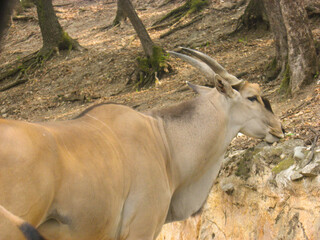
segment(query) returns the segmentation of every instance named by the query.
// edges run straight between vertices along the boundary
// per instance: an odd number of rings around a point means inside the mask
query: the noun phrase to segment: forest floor
[[[174,71],[166,75],[156,86],[138,91],[127,86],[127,82],[134,77],[134,70],[137,63],[136,58],[144,55],[139,40],[129,21],[124,22],[120,26],[109,28],[116,14],[116,0],[54,0],[53,4],[60,23],[66,32],[78,41],[87,50],[63,52],[44,63],[42,67],[34,71],[30,71],[25,77],[27,82],[5,91],[0,92],[0,117],[32,121],[41,121],[69,119],[77,115],[87,107],[102,102],[113,102],[125,104],[141,111],[170,105],[194,97],[193,92],[186,87],[185,81],[205,85],[205,79],[192,67],[174,58],[169,59]],[[171,10],[182,4],[183,0],[161,6],[162,1],[151,0],[147,1],[135,0],[134,4],[138,14],[147,28],[152,39],[166,50],[174,50],[180,46],[195,48],[212,56],[231,73],[236,75],[241,74],[243,79],[261,84],[265,95],[269,98],[276,114],[280,117],[287,132],[286,138],[301,138],[309,145],[315,137],[314,130],[320,132],[320,81],[317,80],[294,97],[288,98],[279,93],[280,80],[265,83],[264,78],[265,68],[274,55],[274,46],[271,33],[265,29],[250,30],[231,35],[237,24],[237,20],[244,11],[245,6],[237,6],[238,0],[214,0],[202,13],[205,17],[193,24],[164,38],[159,37],[171,29],[169,27],[158,30],[151,29],[152,24]],[[0,72],[8,65],[40,49],[42,45],[42,41],[35,8],[25,10],[22,15],[31,17],[28,21],[14,20],[8,30],[1,45]],[[259,142],[240,135],[232,144],[233,148],[248,148]],[[310,19],[315,40],[320,40],[320,18]],[[15,79],[15,77],[0,81],[0,87]],[[193,16],[183,19],[184,23],[190,21]]]

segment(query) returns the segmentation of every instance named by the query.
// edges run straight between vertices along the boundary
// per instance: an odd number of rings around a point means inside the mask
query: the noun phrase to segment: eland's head
[[[227,105],[229,117],[228,118],[231,123],[229,126],[238,129],[238,131],[248,136],[256,138],[263,139],[267,142],[272,143],[284,137],[284,132],[279,119],[273,112],[269,101],[262,96],[261,90],[258,84],[241,80],[227,72],[216,60],[201,52],[186,48],[182,48],[183,51],[194,57],[183,54],[174,52],[168,52],[171,54],[184,60],[200,70],[205,75],[208,82],[216,87],[214,89],[206,87],[194,85],[190,83],[187,84],[196,92],[202,95],[210,98],[210,95],[217,94],[217,91],[224,96]]]

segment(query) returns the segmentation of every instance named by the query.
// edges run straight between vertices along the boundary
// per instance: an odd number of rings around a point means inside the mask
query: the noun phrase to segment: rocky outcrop
[[[303,146],[303,140],[289,140],[273,146],[261,144],[252,149],[229,154],[224,163],[217,180],[211,192],[201,215],[182,222],[166,224],[157,240],[191,240],[199,239],[204,240],[219,239],[272,239],[295,240],[304,239],[313,240],[320,239],[320,148],[311,149]]]

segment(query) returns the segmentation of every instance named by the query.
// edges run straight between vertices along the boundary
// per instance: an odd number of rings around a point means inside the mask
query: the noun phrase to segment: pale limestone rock
[[[165,225],[157,240],[234,240],[247,239],[270,240],[276,239],[291,240],[320,240],[320,178],[319,174],[320,156],[319,148],[315,150],[315,155],[312,161],[306,167],[313,168],[313,178],[298,175],[301,169],[298,158],[294,164],[276,174],[272,169],[287,158],[293,157],[295,146],[303,146],[301,141],[292,140],[288,142],[280,143],[273,147],[262,145],[248,152],[240,152],[227,157],[203,209],[203,213],[195,218],[190,218],[185,221]],[[251,160],[244,162],[250,166],[249,172],[243,171],[236,176],[237,170],[244,157]],[[228,189],[234,189],[233,193],[227,195]]]

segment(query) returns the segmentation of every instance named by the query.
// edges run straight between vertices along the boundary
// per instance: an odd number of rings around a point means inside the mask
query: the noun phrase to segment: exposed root
[[[195,17],[191,20],[191,21],[187,23],[176,27],[161,35],[160,34],[160,38],[163,38],[168,36],[174,33],[175,32],[185,28],[191,25],[196,22],[200,21],[204,16],[205,15],[199,15]]]
[[[7,67],[5,71],[0,74],[0,82],[4,82],[4,80],[14,76],[17,75],[17,76],[14,81],[7,83],[6,83],[2,85],[4,86],[0,87],[0,91],[4,91],[12,88],[28,81],[28,73],[33,70],[40,66],[42,66],[45,61],[52,56],[52,52],[47,55],[42,55],[39,50],[29,55],[18,61]]]
[[[158,8],[160,8],[165,6],[172,2],[174,2],[174,0],[164,0],[162,4],[160,4]]]
[[[12,88],[28,81],[27,79],[22,79],[20,78],[22,74],[21,71],[15,81],[11,82],[7,84],[2,87],[0,87],[0,92],[2,92]]]
[[[79,45],[77,41],[76,41],[71,38],[65,33],[63,40],[59,45],[59,48],[57,47],[52,48],[44,47],[38,51],[35,52],[19,60],[14,63],[4,67],[4,70],[0,74],[0,82],[3,86],[0,87],[0,91],[4,91],[28,81],[28,73],[38,68],[43,66],[46,61],[56,54],[59,54],[59,49],[65,49],[72,50],[70,49],[80,50],[85,49]],[[8,83],[4,83],[4,80],[16,76],[17,76],[14,81]]]
[[[169,20],[169,25],[172,25],[176,23],[184,17],[186,17],[193,13],[201,11],[203,8],[209,4],[209,1],[207,0],[187,0],[185,4],[173,10],[167,14],[162,18],[155,22],[152,26],[155,26],[160,24],[168,20]]]

